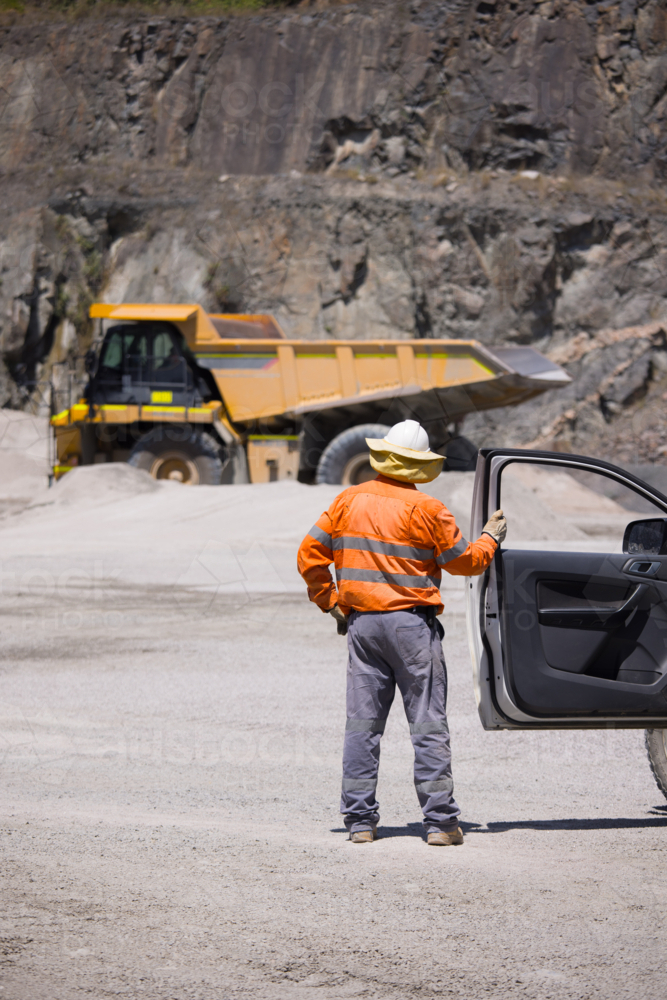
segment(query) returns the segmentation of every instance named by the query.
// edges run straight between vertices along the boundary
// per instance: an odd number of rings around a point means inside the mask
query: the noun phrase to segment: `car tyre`
[[[387,425],[373,424],[362,424],[348,429],[337,435],[324,450],[317,467],[316,480],[317,484],[341,484],[345,486],[353,486],[375,478],[377,473],[370,464],[368,447],[365,438],[384,438],[390,429]]]
[[[188,485],[219,485],[222,477],[223,465],[220,446],[211,435],[185,427],[170,425],[155,428],[138,440],[131,453],[128,463],[137,468],[145,470],[155,479],[176,481]]]
[[[667,729],[646,729],[645,734],[645,743],[651,770],[658,786],[663,794],[667,799]]]

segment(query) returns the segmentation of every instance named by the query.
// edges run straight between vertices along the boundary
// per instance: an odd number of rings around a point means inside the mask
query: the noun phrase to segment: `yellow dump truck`
[[[445,469],[474,468],[476,447],[457,433],[458,423],[472,411],[517,404],[570,381],[566,372],[529,347],[505,346],[491,349],[473,340],[301,341],[288,340],[274,318],[267,315],[211,315],[197,305],[99,304],[92,305],[89,315],[101,321],[100,345],[86,356],[87,385],[81,397],[53,416],[55,478],[76,466],[124,460],[158,478],[196,484],[269,481],[290,478],[306,482],[355,484],[373,476],[364,437],[382,437],[388,427],[407,416],[418,420],[427,428],[432,446],[446,456]]]

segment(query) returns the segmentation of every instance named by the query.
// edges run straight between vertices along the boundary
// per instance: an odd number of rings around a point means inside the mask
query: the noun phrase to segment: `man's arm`
[[[307,584],[309,599],[318,605],[323,612],[328,612],[337,602],[337,592],[328,567],[333,562],[332,536],[331,538],[332,525],[329,513],[325,511],[303,540],[299,549],[297,563],[299,572]]]
[[[495,539],[485,532],[474,542],[468,542],[463,536],[450,511],[444,505],[434,519],[436,560],[439,566],[452,575],[470,576],[482,574],[489,567],[498,546]]]

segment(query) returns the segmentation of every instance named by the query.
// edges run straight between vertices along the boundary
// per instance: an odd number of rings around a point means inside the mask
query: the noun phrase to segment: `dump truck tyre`
[[[663,794],[667,799],[667,729],[646,729],[645,734],[645,743],[651,769],[657,784]]]
[[[374,478],[378,475],[370,464],[368,447],[365,438],[384,438],[390,429],[387,425],[371,424],[362,424],[342,432],[333,439],[322,453],[317,469],[316,480],[317,484],[341,484],[349,487]]]
[[[446,461],[444,465],[444,471],[475,471],[477,462],[478,450],[474,443],[462,435],[458,435],[449,440],[445,448]]]
[[[159,427],[151,431],[138,440],[133,449],[128,462],[132,466],[147,471],[153,478],[181,482],[187,485],[220,485],[223,468],[219,445],[210,435],[187,428],[172,425],[167,428]]]

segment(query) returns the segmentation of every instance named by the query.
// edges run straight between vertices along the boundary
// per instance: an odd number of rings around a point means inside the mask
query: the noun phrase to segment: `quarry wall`
[[[62,382],[65,361],[86,348],[94,331],[85,316],[92,300],[196,301],[216,311],[271,311],[292,337],[474,337],[486,342],[530,343],[567,365],[574,385],[517,410],[470,417],[464,430],[478,442],[538,443],[639,461],[661,461],[666,364],[667,230],[663,182],[667,168],[667,14],[659,2],[496,2],[315,4],[231,18],[138,18],[9,25],[0,30],[0,158],[3,212],[0,221],[0,403],[42,409],[46,381]]]

